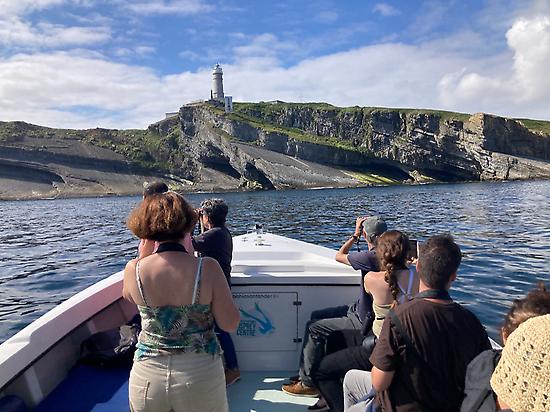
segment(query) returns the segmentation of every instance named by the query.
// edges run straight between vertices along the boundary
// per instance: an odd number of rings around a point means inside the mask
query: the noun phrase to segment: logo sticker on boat
[[[236,334],[239,336],[248,336],[267,335],[271,334],[275,331],[275,327],[267,314],[261,308],[257,301],[252,309],[246,310],[242,308],[238,308],[241,314],[241,319]]]

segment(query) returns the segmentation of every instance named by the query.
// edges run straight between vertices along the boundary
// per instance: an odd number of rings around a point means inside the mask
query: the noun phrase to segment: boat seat
[[[128,396],[128,382],[130,370],[130,366],[112,367],[98,367],[79,364],[70,371],[65,380],[40,403],[33,411],[40,412],[88,411],[101,412],[124,412],[129,411]]]

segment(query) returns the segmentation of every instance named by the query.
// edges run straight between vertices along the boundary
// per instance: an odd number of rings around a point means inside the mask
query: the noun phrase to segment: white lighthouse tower
[[[212,74],[213,76],[212,90],[211,88],[210,98],[211,100],[219,102],[223,104],[226,112],[233,112],[233,105],[232,96],[225,96],[223,89],[223,73],[222,68],[219,63],[214,66]]]
[[[212,73],[213,77],[211,96],[212,99],[217,101],[224,102],[223,79],[223,73],[222,68],[219,63],[215,65]]]

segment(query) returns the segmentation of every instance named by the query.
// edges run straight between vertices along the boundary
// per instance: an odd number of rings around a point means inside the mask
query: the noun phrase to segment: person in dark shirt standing
[[[232,237],[230,232],[225,225],[228,211],[228,205],[221,199],[207,199],[202,202],[199,211],[199,222],[201,230],[201,234],[193,237],[192,243],[195,250],[202,256],[211,257],[218,261],[224,273],[229,286],[231,287],[231,266],[233,247]],[[229,385],[240,379],[240,375],[234,345],[232,340],[230,334],[220,329],[216,325],[216,331],[222,348],[224,352],[226,384]]]
[[[363,394],[352,394],[361,384],[367,393],[371,385],[377,392],[373,403],[384,412],[427,411],[459,411],[463,396],[466,369],[469,362],[481,352],[491,347],[486,331],[474,314],[452,300],[448,292],[456,277],[461,258],[461,250],[450,235],[432,236],[421,248],[417,268],[420,278],[420,293],[412,300],[399,306],[386,317],[380,336],[370,360],[373,365],[372,373],[361,371],[349,371],[344,381],[346,407],[350,406],[350,398],[360,399]],[[358,404],[349,408],[350,411],[364,410],[365,405]]]

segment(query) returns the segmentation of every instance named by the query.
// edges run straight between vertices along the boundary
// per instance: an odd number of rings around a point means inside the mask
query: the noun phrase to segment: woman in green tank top
[[[194,209],[179,195],[171,191],[147,197],[132,211],[128,219],[128,227],[139,238],[158,242],[159,246],[155,253],[129,261],[124,272],[123,297],[136,304],[142,319],[142,331],[139,337],[129,383],[130,410],[135,411],[228,411],[224,372],[220,355],[221,351],[214,330],[214,319],[221,328],[230,332],[236,330],[239,322],[239,313],[219,264],[212,258],[197,258],[187,253],[180,241],[193,229],[197,219]]]

